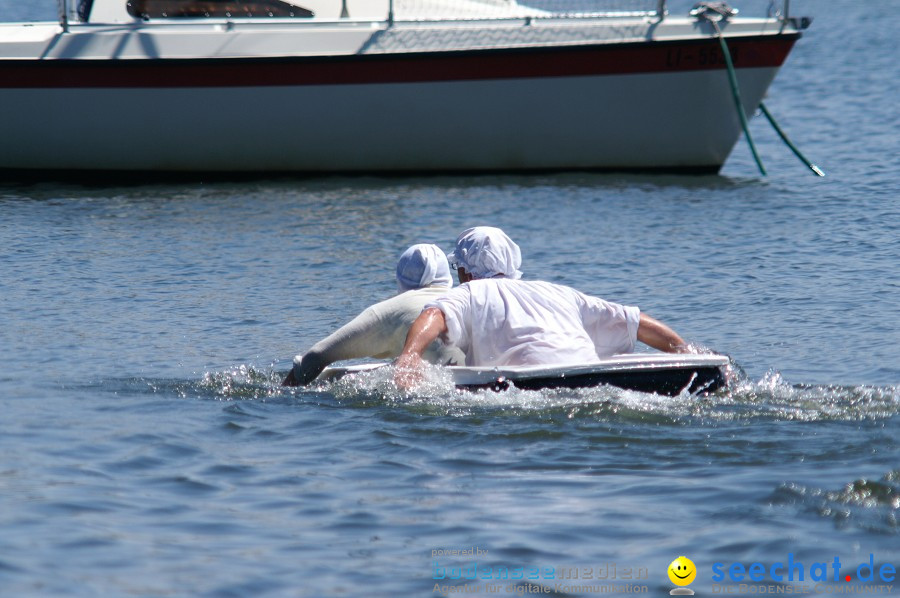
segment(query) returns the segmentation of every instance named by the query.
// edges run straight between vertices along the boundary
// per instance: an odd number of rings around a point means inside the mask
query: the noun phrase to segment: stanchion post
[[[64,33],[68,32],[69,28],[68,17],[68,0],[57,0],[59,21],[61,27]]]

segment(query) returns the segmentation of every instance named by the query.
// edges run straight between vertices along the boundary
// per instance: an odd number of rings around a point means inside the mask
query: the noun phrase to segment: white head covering
[[[445,254],[436,245],[428,244],[416,244],[407,249],[399,258],[396,269],[396,275],[399,292],[433,286],[439,286],[452,287],[452,279],[448,263]]]
[[[455,250],[448,255],[448,259],[464,269],[476,279],[482,279],[500,276],[512,279],[519,279],[523,275],[519,269],[521,265],[521,255],[519,247],[500,228],[480,226],[468,229],[459,235]]]

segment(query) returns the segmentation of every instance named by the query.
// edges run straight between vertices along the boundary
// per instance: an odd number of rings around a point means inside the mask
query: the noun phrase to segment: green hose
[[[759,156],[749,130],[748,123],[741,99],[737,79],[730,52],[725,41],[724,36],[716,21],[708,19],[715,29],[718,35],[718,39],[726,62],[727,70],[733,98],[735,103],[736,109],[739,116],[742,128],[746,137],[753,156],[760,172],[764,176],[767,174]]]
[[[716,21],[703,14],[706,19],[712,24],[718,35],[718,39],[725,59],[733,97],[743,130],[754,158],[761,174],[765,176],[766,172],[760,159],[749,131],[748,124],[741,100],[736,74],[728,47],[723,34]],[[791,141],[777,123],[764,104],[760,102],[759,107],[761,111],[773,127],[781,139],[804,164],[817,175],[824,177],[824,172],[817,166],[807,159]]]
[[[784,142],[803,163],[818,176],[824,177],[825,173],[816,165],[807,159],[791,141],[779,126],[762,101],[759,106],[762,113],[766,117],[777,133]]]

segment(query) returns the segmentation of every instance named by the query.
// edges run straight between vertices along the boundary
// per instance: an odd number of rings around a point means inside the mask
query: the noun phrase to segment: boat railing
[[[454,0],[450,2],[436,2],[432,0],[390,0],[388,21],[417,21],[506,18],[532,18],[635,17],[664,17],[666,9],[666,0],[464,0]]]
[[[68,0],[57,0],[58,8],[58,13],[59,21],[60,25],[64,32],[67,32],[69,28],[68,23]]]
[[[276,19],[289,16],[298,20],[321,21],[417,22],[438,21],[526,19],[605,18],[643,17],[663,21],[668,13],[669,0],[235,0],[227,2],[214,2],[207,0],[130,0],[127,4],[130,16],[144,21],[194,22],[199,18],[221,18],[231,21],[242,21],[251,16],[255,21]],[[64,32],[69,30],[70,24],[88,21],[92,0],[57,0],[59,23]],[[789,21],[790,0],[769,0],[768,17]],[[271,7],[276,5],[286,6],[288,11],[262,10],[258,7]],[[165,7],[180,6],[176,12]],[[156,10],[137,8],[155,6]],[[214,12],[208,7],[218,7]]]

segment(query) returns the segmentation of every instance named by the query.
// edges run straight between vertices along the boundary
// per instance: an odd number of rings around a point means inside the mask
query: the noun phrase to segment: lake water
[[[877,577],[900,567],[900,82],[896,5],[890,1],[792,1],[792,12],[816,17],[771,88],[767,105],[798,145],[829,175],[817,179],[783,146],[761,117],[750,126],[770,176],[760,177],[742,139],[719,176],[687,177],[581,174],[415,178],[302,178],[114,184],[0,182],[0,535],[0,595],[16,596],[435,596],[469,582],[469,596],[554,595],[668,594],[667,566],[680,554],[697,564],[696,594],[723,594],[731,565],[771,567],[799,562],[807,577],[745,588],[900,594]],[[416,394],[397,394],[383,375],[321,388],[283,389],[279,384],[293,357],[393,289],[393,267],[400,250],[415,242],[435,242],[448,250],[460,229],[477,224],[500,225],[523,247],[525,277],[556,281],[646,310],[695,342],[731,356],[743,376],[731,392],[708,397],[663,397],[608,389],[491,394],[457,392],[439,380]],[[0,18],[53,18],[54,5],[1,1]]]

